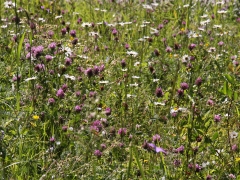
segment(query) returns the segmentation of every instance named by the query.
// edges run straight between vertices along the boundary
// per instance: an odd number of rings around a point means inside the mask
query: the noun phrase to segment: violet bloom
[[[68,87],[67,84],[63,84],[61,88],[64,92],[66,91]]]
[[[156,96],[159,97],[163,97],[163,92],[161,88],[160,87],[156,89],[155,92]]]
[[[50,142],[55,142],[55,138],[53,137],[51,137],[50,140]]]
[[[185,82],[184,82],[180,84],[181,89],[184,90],[188,89],[189,87],[189,85]]]
[[[183,97],[184,95],[184,90],[183,89],[179,89],[177,90],[177,94],[179,97]]]
[[[206,180],[212,180],[212,176],[211,175],[207,175]]]
[[[199,86],[202,84],[202,81],[201,77],[198,77],[195,82],[196,85]]]
[[[48,101],[49,105],[53,105],[55,102],[54,98],[49,98]]]
[[[64,36],[67,32],[67,29],[65,28],[61,29],[62,36],[63,34]]]
[[[97,121],[94,121],[90,127],[91,132],[92,131],[99,132],[102,130],[102,124],[100,120],[95,120]]]
[[[207,102],[207,105],[212,106],[214,105],[214,101],[211,99],[210,98]]]
[[[56,43],[54,42],[50,43],[50,45],[49,43],[48,48],[53,51],[53,49],[54,51],[56,47]]]
[[[66,66],[70,66],[72,63],[72,62],[71,58],[67,57],[65,60],[65,64]]]
[[[77,105],[76,107],[75,105],[75,112],[81,112],[82,109],[81,106]]]
[[[118,130],[118,134],[121,136],[123,136],[127,134],[127,129],[125,128],[121,128]]]
[[[196,44],[193,44],[193,43],[188,46],[188,47],[191,52],[195,47],[196,49]]]
[[[55,33],[51,30],[47,32],[49,33],[48,34],[49,38],[52,38],[54,34]]]
[[[76,30],[72,30],[71,29],[70,34],[72,37],[76,37]]]
[[[157,28],[159,30],[160,30],[165,26],[163,24],[159,24]]]
[[[85,73],[88,77],[92,77],[94,73],[93,74],[93,69],[92,68],[88,68],[85,72]]]
[[[78,43],[78,38],[74,38],[72,41],[72,44],[75,45]]]
[[[237,151],[238,149],[238,147],[235,143],[234,146],[233,144],[231,148],[232,150],[233,151]]]
[[[44,47],[42,46],[36,46],[38,47],[33,47],[32,50],[35,57],[38,58],[40,55],[41,57],[42,52],[43,54]]]
[[[147,150],[150,151],[154,151],[156,153],[162,152],[163,153],[166,155],[167,153],[164,149],[160,147],[156,147],[156,145],[152,143],[150,143],[144,142],[144,143],[142,147]]]
[[[220,122],[221,120],[221,115],[214,115],[214,121],[216,122]]]
[[[218,44],[219,46],[223,46],[224,44],[223,40],[222,42],[221,40]]]
[[[172,48],[168,46],[167,45],[166,52],[172,52]]]
[[[62,90],[61,88],[57,91],[56,96],[60,98],[64,98],[65,95],[63,89]]]
[[[179,167],[181,165],[181,161],[176,159],[175,161],[174,159],[174,165],[175,167]]]
[[[105,110],[105,114],[108,116],[111,115],[111,108],[109,107],[108,106]]]
[[[89,93],[89,97],[96,97],[96,94],[98,94],[94,91],[90,91]]]
[[[200,172],[202,168],[200,165],[196,164],[195,166],[195,170],[196,172]]]
[[[129,44],[125,44],[125,49],[129,49],[130,47],[130,45]]]
[[[173,150],[174,153],[178,153],[183,154],[184,150],[184,146],[182,145],[178,148]]]
[[[93,73],[96,75],[98,75],[100,71],[99,67],[98,66],[94,66]]]
[[[121,62],[122,69],[123,68],[127,67],[126,66],[126,62],[124,58]]]
[[[62,131],[66,132],[68,128],[69,127],[65,125],[65,126],[62,127]]]
[[[46,55],[45,58],[47,62],[49,62],[54,58],[50,55]]]
[[[159,134],[155,134],[152,138],[153,142],[155,142],[155,143],[159,141],[160,141],[161,138]]]
[[[95,149],[94,154],[97,158],[100,158],[102,156],[102,152],[100,150],[96,150]]]
[[[114,36],[117,35],[118,31],[114,28],[112,31],[112,33]]]
[[[45,65],[43,64],[38,64],[34,67],[35,71],[39,72],[45,69]]]

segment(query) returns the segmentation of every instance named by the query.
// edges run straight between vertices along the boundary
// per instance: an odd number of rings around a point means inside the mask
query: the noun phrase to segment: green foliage
[[[159,1],[124,1],[72,0],[46,1],[48,0],[4,2],[0,1],[0,134],[0,176],[4,179],[153,179],[207,179],[208,174],[214,179],[239,179],[239,141],[239,92],[240,71],[239,58],[239,15],[236,9],[240,7],[234,0],[226,4],[204,4],[196,0],[167,2]]]

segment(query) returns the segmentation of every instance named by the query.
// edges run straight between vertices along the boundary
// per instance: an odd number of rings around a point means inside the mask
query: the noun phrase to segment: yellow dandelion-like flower
[[[236,158],[235,159],[236,162],[240,162],[240,157],[238,157]]]
[[[39,118],[39,116],[37,115],[33,115],[33,117],[31,117],[35,120],[38,120]]]

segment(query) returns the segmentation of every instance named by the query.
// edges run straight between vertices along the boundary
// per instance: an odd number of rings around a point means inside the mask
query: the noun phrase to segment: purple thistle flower
[[[75,112],[81,112],[82,109],[81,106],[77,105],[76,107],[75,105]]]
[[[38,47],[33,47],[32,50],[35,57],[38,58],[40,55],[41,57],[42,51],[43,53],[44,47],[42,46],[36,46]]]
[[[181,89],[184,90],[188,89],[189,87],[189,85],[185,82],[184,82],[180,84]]]
[[[223,46],[224,44],[223,40],[222,42],[221,40],[218,44],[219,46]]]
[[[118,31],[114,28],[112,31],[112,33],[114,36],[117,35]]]
[[[47,62],[49,62],[54,58],[50,55],[46,55],[45,58]]]
[[[34,67],[35,71],[39,72],[45,69],[45,65],[43,64],[38,64]]]
[[[57,91],[56,96],[60,98],[64,98],[65,95],[63,89],[62,90],[61,88]]]
[[[206,180],[212,180],[212,176],[211,175],[207,175]]]
[[[163,24],[159,24],[157,28],[159,30],[160,30],[165,26]]]
[[[98,75],[100,71],[100,68],[98,66],[94,66],[93,73],[96,75]]]
[[[75,45],[78,43],[78,38],[74,38],[72,41],[72,44]]]
[[[118,130],[118,134],[121,136],[123,136],[127,134],[127,129],[125,128],[121,128]]]
[[[179,167],[181,163],[181,161],[177,159],[175,160],[174,161],[174,165],[175,167]]]
[[[68,128],[69,127],[65,125],[65,126],[62,127],[62,129],[65,133],[66,132]]]
[[[55,50],[56,46],[56,44],[57,43],[53,42],[49,44],[48,47],[50,50]]]
[[[104,144],[102,144],[100,145],[102,150],[106,149],[106,145]]]
[[[196,164],[195,166],[195,170],[196,172],[200,172],[202,168],[200,165]]]
[[[155,134],[152,138],[153,142],[155,142],[155,143],[159,141],[160,141],[161,138],[159,134]]]
[[[207,105],[213,106],[214,105],[214,101],[211,99],[210,98],[207,102]]]
[[[48,101],[49,105],[53,105],[55,102],[54,98],[49,98]]]
[[[52,38],[54,34],[55,33],[51,30],[47,32],[49,33],[48,34],[49,38]]]
[[[76,30],[72,30],[71,29],[70,34],[72,37],[76,37]]]
[[[201,77],[198,77],[195,82],[196,85],[199,86],[202,84],[202,81]]]
[[[221,115],[217,114],[219,115],[214,115],[214,121],[216,122],[220,122],[221,120]]]
[[[95,150],[94,153],[94,154],[97,158],[101,158],[102,154],[103,153],[99,150]]]
[[[174,153],[179,153],[183,154],[184,150],[184,146],[182,145],[178,148],[173,150]]]
[[[111,108],[109,107],[108,106],[105,110],[105,114],[108,116],[111,115]]]
[[[90,127],[91,132],[92,131],[99,132],[102,130],[102,124],[100,120],[95,120],[97,121],[94,121]]]
[[[63,84],[61,88],[65,93],[68,87],[67,84]]]
[[[64,36],[67,32],[67,29],[65,28],[61,29],[62,36],[63,34]]]
[[[72,63],[72,62],[71,58],[67,57],[65,60],[65,64],[66,66],[70,66]]]
[[[125,49],[129,49],[130,47],[130,45],[129,44],[125,44]]]
[[[237,151],[238,149],[238,147],[235,143],[234,146],[233,144],[231,148],[232,150],[233,151]]]
[[[89,97],[96,97],[96,94],[98,94],[94,91],[90,91],[89,93]]]
[[[167,45],[166,52],[172,52],[172,48],[168,46]]]
[[[188,46],[188,47],[191,52],[195,47],[196,49],[196,44],[193,44],[193,43]]]
[[[156,96],[159,97],[163,97],[163,92],[161,88],[160,87],[156,89],[155,92]]]
[[[92,68],[88,68],[85,72],[85,73],[88,77],[92,77],[94,73],[93,74],[93,69]]]
[[[163,153],[166,155],[167,153],[164,149],[160,147],[156,147],[156,145],[152,143],[148,143],[145,141],[142,147],[147,150],[150,151],[154,151],[156,153],[162,152]]]
[[[178,88],[177,93],[179,97],[183,97],[184,95],[184,90],[183,89],[179,89]]]
[[[55,138],[53,137],[51,137],[50,140],[50,142],[55,142]]]

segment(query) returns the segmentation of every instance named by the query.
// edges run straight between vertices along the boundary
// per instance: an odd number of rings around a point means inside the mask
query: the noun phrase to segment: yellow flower
[[[236,162],[240,162],[240,157],[238,157],[236,158],[235,159]]]
[[[39,118],[39,116],[37,115],[33,115],[33,117],[31,117],[35,120],[38,120]]]

